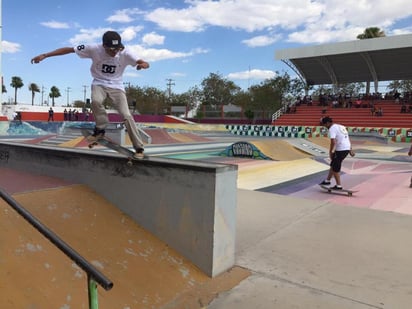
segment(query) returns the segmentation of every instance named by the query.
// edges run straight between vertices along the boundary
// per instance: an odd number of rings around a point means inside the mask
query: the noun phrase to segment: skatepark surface
[[[173,250],[137,225],[129,218],[89,188],[77,183],[68,183],[56,177],[47,177],[0,168],[0,186],[110,278],[115,283],[111,291],[99,290],[99,307],[127,309],[138,308],[198,308],[221,309],[280,308],[361,309],[378,308],[397,309],[410,308],[412,303],[411,267],[412,247],[412,190],[409,186],[412,169],[412,158],[407,156],[408,144],[385,144],[363,140],[352,142],[357,155],[344,161],[342,179],[344,187],[360,191],[350,197],[321,190],[317,184],[325,178],[328,168],[327,150],[329,141],[325,138],[309,139],[244,139],[256,146],[273,160],[261,160],[221,157],[215,157],[213,161],[238,165],[238,199],[235,267],[214,278],[209,278]],[[0,199],[0,308],[88,308],[86,279],[78,267],[29,225]],[[179,142],[193,143],[196,138],[193,134],[178,133]],[[198,143],[213,143],[222,138],[199,138]],[[70,145],[82,147],[78,140]]]

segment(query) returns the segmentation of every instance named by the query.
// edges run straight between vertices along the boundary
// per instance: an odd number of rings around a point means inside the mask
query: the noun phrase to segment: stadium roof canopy
[[[347,83],[373,81],[377,90],[378,81],[406,80],[412,80],[412,34],[402,35],[335,43],[280,50],[276,51],[276,59],[284,62],[289,66],[309,85],[317,85],[328,84],[337,85]]]

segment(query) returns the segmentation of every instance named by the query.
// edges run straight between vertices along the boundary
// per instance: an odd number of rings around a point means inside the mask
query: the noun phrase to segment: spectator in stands
[[[383,109],[384,108],[380,107],[379,108],[376,112],[376,116],[381,117],[383,116]]]
[[[376,109],[374,105],[372,105],[371,110],[371,115],[374,116],[375,116],[377,112]]]
[[[395,100],[396,103],[399,103],[400,95],[401,94],[397,91],[396,90],[393,96]]]
[[[335,179],[336,185],[330,189],[338,190],[342,190],[340,174],[342,163],[349,153],[353,157],[355,154],[352,149],[348,131],[343,125],[333,123],[333,119],[328,116],[324,116],[321,120],[322,125],[326,127],[329,131],[328,134],[330,139],[329,156],[331,161],[330,163],[330,167],[327,178],[319,184],[322,185],[330,185],[332,176]]]
[[[403,102],[400,110],[400,113],[406,113],[407,112],[407,108],[405,102]]]

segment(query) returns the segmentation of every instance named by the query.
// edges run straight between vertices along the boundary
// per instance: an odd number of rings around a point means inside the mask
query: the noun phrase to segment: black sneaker
[[[342,190],[343,189],[342,186],[335,185],[334,187],[330,187],[330,189],[335,190]]]
[[[103,129],[98,129],[96,126],[92,135],[93,136],[104,136],[105,134],[105,130]]]
[[[322,181],[319,185],[329,185],[332,183],[330,181],[326,180]]]
[[[105,130],[103,129],[99,129],[95,127],[92,135],[91,135],[87,137],[88,141],[93,142],[98,140],[99,139],[103,138],[105,134]]]
[[[141,159],[145,157],[144,154],[144,148],[137,148],[135,154],[132,156],[136,159]]]

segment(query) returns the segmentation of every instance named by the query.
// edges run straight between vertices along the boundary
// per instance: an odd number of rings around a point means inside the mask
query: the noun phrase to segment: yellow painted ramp
[[[230,289],[249,275],[248,271],[236,267],[216,278],[209,278],[189,262],[165,244],[140,227],[126,215],[87,187],[80,185],[74,185],[53,189],[29,192],[13,196],[17,201],[96,267],[114,283],[113,289],[106,291],[98,286],[99,309],[172,308],[201,308],[208,304],[219,292]],[[29,308],[88,308],[87,283],[86,274],[72,261],[62,253],[0,198],[0,292],[0,308],[14,309]]]
[[[256,146],[263,154],[269,157],[274,160],[283,161],[295,160],[305,158],[311,157],[312,156],[299,150],[294,147],[286,141],[282,140],[265,140],[259,139],[261,140],[250,140],[249,142]]]

